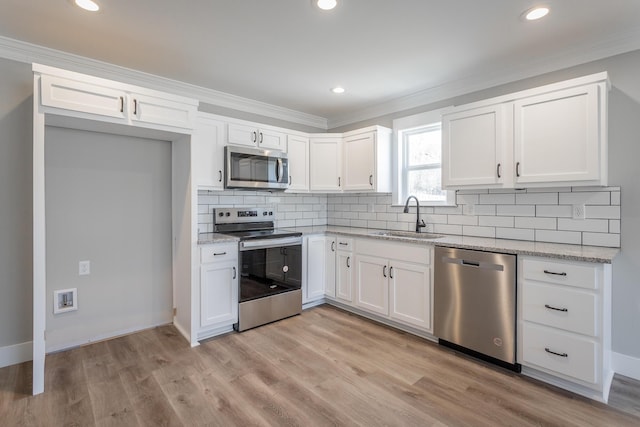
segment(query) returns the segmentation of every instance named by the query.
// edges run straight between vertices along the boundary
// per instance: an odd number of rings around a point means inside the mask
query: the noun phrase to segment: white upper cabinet
[[[310,136],[310,187],[311,191],[322,192],[337,192],[342,190],[342,135],[321,134]]]
[[[223,177],[224,171],[224,146],[226,125],[225,123],[206,113],[199,113],[191,141],[191,157],[192,179],[196,186],[203,188],[214,190],[222,190],[224,187]]]
[[[344,180],[343,191],[350,191],[391,192],[391,130],[377,126],[344,134],[343,147],[344,160],[343,171]]]
[[[606,185],[606,149],[601,151],[601,145],[606,148],[606,133],[601,133],[601,125],[606,122],[606,116],[601,116],[601,111],[607,106],[600,101],[606,93],[606,88],[597,84],[593,84],[553,92],[514,101],[514,144],[516,167],[516,185],[555,182],[584,182]],[[605,160],[601,166],[601,159]]]
[[[477,188],[510,188],[607,185],[608,168],[607,127],[607,96],[609,85],[607,72],[570,80],[472,104],[458,107],[443,115],[443,154],[442,169],[443,187],[450,189]]]
[[[443,115],[442,121],[442,179],[444,187],[453,187],[475,185],[495,186],[504,182],[504,127],[505,106],[499,104]]]
[[[295,135],[288,135],[287,148],[289,163],[289,185],[288,192],[309,192],[309,138]]]
[[[161,92],[46,66],[34,64],[33,69],[40,81],[41,98],[38,103],[48,111],[61,115],[163,130],[176,130],[186,134],[193,128],[197,111],[198,101]]]
[[[247,123],[228,123],[228,143],[230,144],[247,146],[268,149],[273,149],[281,151],[286,151],[287,135],[286,133],[264,127],[257,127],[260,125]]]

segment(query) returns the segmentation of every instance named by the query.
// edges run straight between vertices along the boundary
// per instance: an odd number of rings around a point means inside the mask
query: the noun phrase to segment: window
[[[442,190],[441,185],[441,110],[426,113],[395,120],[394,124],[397,173],[394,188],[394,201],[398,204],[403,204],[409,195],[415,195],[424,205],[453,205],[454,192]]]

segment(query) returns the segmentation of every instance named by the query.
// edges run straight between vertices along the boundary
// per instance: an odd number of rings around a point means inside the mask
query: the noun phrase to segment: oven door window
[[[301,288],[302,267],[302,256],[301,245],[251,250],[240,252],[240,302],[248,301]]]

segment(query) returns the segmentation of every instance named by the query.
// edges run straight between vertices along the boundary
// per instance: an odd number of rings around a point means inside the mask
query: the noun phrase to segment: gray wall
[[[613,351],[640,359],[640,341],[637,330],[640,320],[640,182],[638,176],[640,153],[640,62],[640,50],[639,50],[513,83],[413,109],[334,129],[331,131],[346,131],[373,124],[391,127],[393,119],[436,109],[451,105],[459,105],[563,80],[608,70],[612,86],[609,99],[609,185],[621,187],[621,254],[614,260],[613,271]]]
[[[172,317],[171,142],[52,127],[48,126],[45,133],[47,290],[47,352],[99,338],[164,323],[171,323]],[[78,310],[53,315],[53,290],[77,288]],[[78,263],[83,260],[91,260],[91,275],[78,276]]]
[[[33,108],[32,104],[33,80],[29,65],[0,59],[0,306],[0,347],[32,341],[32,171],[32,124]]]

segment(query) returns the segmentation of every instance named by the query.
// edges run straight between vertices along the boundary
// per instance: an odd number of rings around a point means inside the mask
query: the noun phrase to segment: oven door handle
[[[239,247],[241,251],[245,251],[255,249],[271,248],[275,248],[285,246],[300,245],[302,241],[301,237],[297,236],[293,237],[289,237],[270,239],[260,239],[244,241],[241,241]]]

